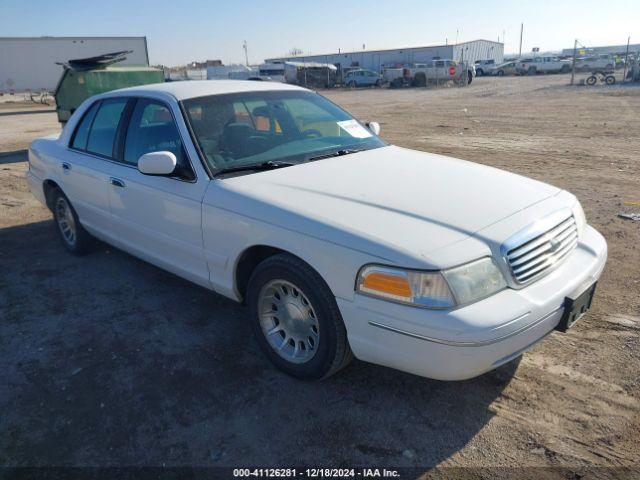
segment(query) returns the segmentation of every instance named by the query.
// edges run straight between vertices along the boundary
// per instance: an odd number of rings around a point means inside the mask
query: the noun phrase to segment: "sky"
[[[450,43],[481,38],[505,41],[505,53],[518,53],[520,24],[524,22],[523,53],[537,47],[544,51],[572,47],[576,37],[583,46],[625,44],[629,35],[632,43],[640,43],[640,0],[485,0],[438,0],[338,0],[305,1],[301,0],[235,0],[231,1],[195,0],[0,0],[0,36],[147,36],[151,64],[181,65],[194,60],[219,59],[226,63],[244,63],[243,41],[247,42],[250,64],[260,63],[264,58],[284,56],[294,48],[316,54],[356,50],[403,47]]]

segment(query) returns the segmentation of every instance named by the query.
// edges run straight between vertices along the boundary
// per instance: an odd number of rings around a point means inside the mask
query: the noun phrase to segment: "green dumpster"
[[[75,60],[63,65],[64,71],[55,90],[56,109],[59,122],[66,123],[75,110],[80,106],[83,101],[94,95],[126,87],[164,82],[164,74],[161,70],[146,66],[120,66],[93,61],[96,58]],[[86,62],[90,60],[94,62]]]

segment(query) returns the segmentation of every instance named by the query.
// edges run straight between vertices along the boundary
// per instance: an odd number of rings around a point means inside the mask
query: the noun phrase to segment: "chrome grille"
[[[528,283],[541,276],[554,267],[566,257],[576,246],[578,242],[578,236],[576,223],[574,217],[570,216],[547,231],[507,251],[506,258],[514,278],[520,284]]]

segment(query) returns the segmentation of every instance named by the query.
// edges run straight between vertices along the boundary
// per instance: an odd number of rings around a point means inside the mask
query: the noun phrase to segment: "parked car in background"
[[[474,63],[475,71],[477,76],[491,75],[493,70],[496,65],[495,59],[488,59],[486,60],[478,60]]]
[[[516,61],[512,61],[493,66],[491,70],[491,74],[496,76],[513,75],[520,75],[520,69],[519,69]]]
[[[317,93],[295,86],[270,82],[220,80],[165,83],[114,91],[87,99],[71,117],[59,137],[38,138],[30,145],[27,178],[30,191],[53,212],[55,227],[64,248],[75,255],[87,252],[93,236],[206,288],[247,305],[249,326],[265,355],[280,369],[298,378],[313,380],[330,376],[348,364],[352,357],[443,381],[475,377],[519,357],[553,330],[567,331],[589,308],[608,253],[605,239],[587,223],[581,204],[571,193],[535,180],[475,163],[389,145],[378,137],[379,125],[362,123]],[[248,349],[245,338],[238,340],[224,325],[206,330]]]
[[[541,56],[530,59],[530,61],[523,61],[522,69],[524,74],[534,75],[538,73],[566,73],[571,71],[572,61],[570,60],[561,59],[555,56]]]
[[[593,72],[614,70],[616,63],[615,57],[610,55],[599,55],[595,56],[583,57],[576,59],[575,64],[576,70],[583,71],[589,71]]]
[[[350,87],[381,86],[382,81],[382,77],[377,73],[373,71],[364,69],[357,69],[355,70],[351,70],[346,74],[344,78],[344,82],[345,86]]]

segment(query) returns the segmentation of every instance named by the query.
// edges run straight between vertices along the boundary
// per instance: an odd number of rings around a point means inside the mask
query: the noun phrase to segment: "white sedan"
[[[568,192],[540,182],[470,162],[388,145],[378,137],[379,125],[361,123],[317,93],[290,85],[245,81],[206,81],[159,84],[114,91],[88,99],[72,116],[59,137],[34,140],[29,150],[28,182],[32,193],[52,210],[63,246],[74,254],[87,252],[93,236],[202,286],[247,305],[258,343],[272,362],[287,373],[303,379],[319,379],[335,373],[353,357],[435,379],[458,380],[477,376],[517,357],[555,329],[567,330],[589,307],[607,256],[606,241],[587,223],[579,202]]]

